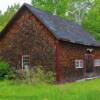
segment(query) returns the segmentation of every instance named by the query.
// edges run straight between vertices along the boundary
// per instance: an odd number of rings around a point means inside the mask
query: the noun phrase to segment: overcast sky
[[[0,0],[0,9],[2,12],[6,11],[6,10],[9,4],[10,5],[11,5],[15,3],[19,3],[21,5],[26,2],[27,3],[29,3],[30,5],[31,1],[32,0]]]

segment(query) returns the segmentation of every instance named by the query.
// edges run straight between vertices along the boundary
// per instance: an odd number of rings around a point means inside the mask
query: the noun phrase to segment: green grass
[[[34,85],[22,84],[16,83],[18,84],[12,84],[12,82],[10,81],[0,81],[0,100],[100,100],[100,79],[96,79],[96,80],[87,81],[74,83],[71,83],[67,84],[69,83],[62,85],[56,85],[40,84]]]

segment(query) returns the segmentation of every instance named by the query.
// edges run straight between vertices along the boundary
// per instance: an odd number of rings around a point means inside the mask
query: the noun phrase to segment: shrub
[[[24,81],[30,83],[30,82],[33,83],[42,83],[40,82],[50,83],[54,82],[54,73],[52,71],[48,71],[46,72],[43,70],[43,66],[34,66],[36,67],[30,70],[32,71],[26,70],[23,71],[24,75],[23,73],[24,77]]]
[[[13,71],[9,64],[4,60],[0,59],[0,79],[9,79],[13,78],[13,74],[14,76]]]

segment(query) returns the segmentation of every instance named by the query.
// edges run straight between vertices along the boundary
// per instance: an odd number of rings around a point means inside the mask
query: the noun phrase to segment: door
[[[93,55],[91,54],[85,54],[85,65],[86,73],[89,73],[93,72]]]

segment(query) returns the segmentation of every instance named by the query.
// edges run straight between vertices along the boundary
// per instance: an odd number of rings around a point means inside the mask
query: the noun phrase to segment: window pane
[[[75,61],[75,67],[78,68],[83,68],[83,60],[78,59],[76,60]]]
[[[94,66],[100,66],[100,59],[95,59],[94,62]]]
[[[28,55],[23,55],[22,58],[22,68],[27,68],[25,66],[29,67],[30,63],[30,56]]]

